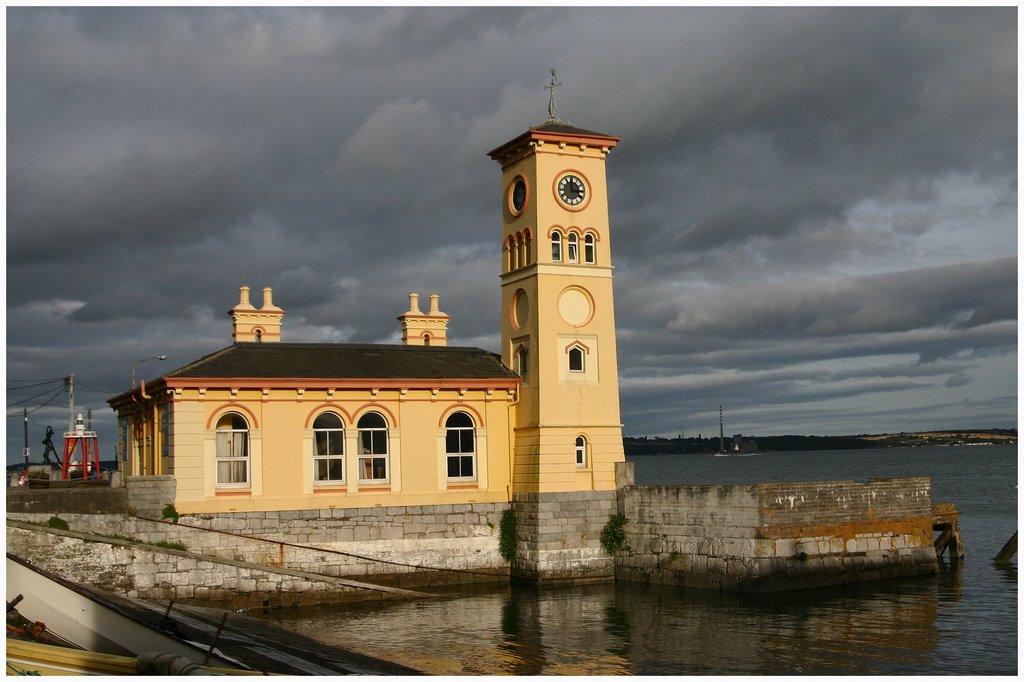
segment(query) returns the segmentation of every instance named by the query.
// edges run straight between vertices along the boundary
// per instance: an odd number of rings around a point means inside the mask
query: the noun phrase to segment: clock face
[[[567,174],[558,181],[557,188],[558,194],[562,201],[568,206],[573,207],[580,205],[586,197],[586,188],[582,180],[578,177],[571,174]]]
[[[526,183],[522,178],[518,178],[514,184],[511,195],[511,205],[514,213],[518,214],[524,208],[526,201]]]

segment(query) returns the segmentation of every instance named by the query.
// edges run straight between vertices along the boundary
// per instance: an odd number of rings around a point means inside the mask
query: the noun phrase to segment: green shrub
[[[162,519],[170,519],[174,523],[178,523],[180,516],[173,504],[169,503],[163,508],[162,513]]]
[[[611,556],[615,556],[620,551],[626,547],[627,543],[627,539],[625,531],[625,526],[629,521],[621,514],[609,515],[609,520],[600,533],[600,543],[605,552]]]
[[[182,543],[174,541],[159,541],[155,543],[155,546],[182,551],[187,551],[187,547]]]
[[[517,546],[517,521],[515,512],[511,509],[508,509],[503,512],[500,522],[499,529],[499,553],[505,560],[511,563],[516,556]]]
[[[69,526],[67,522],[57,516],[52,516],[47,522],[47,526],[51,528],[63,530],[69,530]]]

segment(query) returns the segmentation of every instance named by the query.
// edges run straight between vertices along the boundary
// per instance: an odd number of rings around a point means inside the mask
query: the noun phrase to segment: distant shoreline
[[[852,436],[805,436],[797,435],[744,437],[756,442],[761,451],[851,450],[885,448],[1009,445],[1017,445],[1017,429],[973,429],[918,432],[904,432],[896,434],[864,434]],[[623,437],[625,455],[664,454],[713,453],[719,450],[719,437],[668,438],[639,436]]]
[[[796,435],[774,436],[752,436],[747,438],[757,442],[760,451],[772,451],[853,450],[879,448],[1008,445],[1017,445],[1017,429],[973,429],[918,432],[904,432],[897,434],[864,434],[853,436],[808,436]],[[624,436],[623,441],[625,455],[713,453],[719,450],[719,437],[670,438],[639,436]],[[101,460],[100,467],[102,471],[117,471],[117,460]],[[7,472],[21,470],[24,466],[23,461],[7,464]],[[30,465],[38,465],[38,456],[30,458]],[[59,462],[52,465],[59,468]]]

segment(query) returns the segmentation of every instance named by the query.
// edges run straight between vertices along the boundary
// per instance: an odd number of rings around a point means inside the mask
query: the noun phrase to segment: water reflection
[[[913,450],[834,453],[776,453],[760,458],[636,457],[638,482],[712,483],[776,480],[864,479],[871,476],[931,475],[935,500],[956,502],[968,556],[956,565],[945,559],[937,576],[833,589],[760,596],[725,594],[632,584],[549,587],[504,584],[449,587],[444,599],[274,612],[266,616],[288,628],[326,642],[437,674],[652,674],[1016,674],[1017,670],[1017,561],[998,567],[991,560],[1016,528],[1016,448],[922,448]]]
[[[279,624],[327,642],[398,662],[435,674],[593,675],[634,674],[896,674],[927,671],[932,667],[940,638],[937,614],[940,594],[956,594],[956,571],[939,579],[917,579],[867,587],[861,586],[778,595],[740,595],[623,584],[555,587],[513,585],[464,587],[457,597],[411,603],[356,605],[270,614]]]

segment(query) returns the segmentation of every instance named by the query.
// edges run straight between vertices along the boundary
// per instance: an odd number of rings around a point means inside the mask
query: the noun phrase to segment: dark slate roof
[[[347,379],[514,379],[518,376],[503,365],[498,355],[478,348],[460,347],[360,344],[236,343],[167,374],[166,378],[266,378]]]
[[[617,142],[620,138],[602,133],[592,131],[577,127],[562,121],[548,121],[539,125],[531,127],[528,131],[488,152],[488,156],[496,160],[506,155],[509,150],[513,150],[531,138],[535,133],[545,133],[553,135],[574,135],[582,137],[595,137]]]
[[[556,121],[554,122],[546,122],[541,125],[532,127],[531,130],[544,132],[588,135],[606,137],[615,137],[604,133],[587,130],[577,127],[565,122]]]

